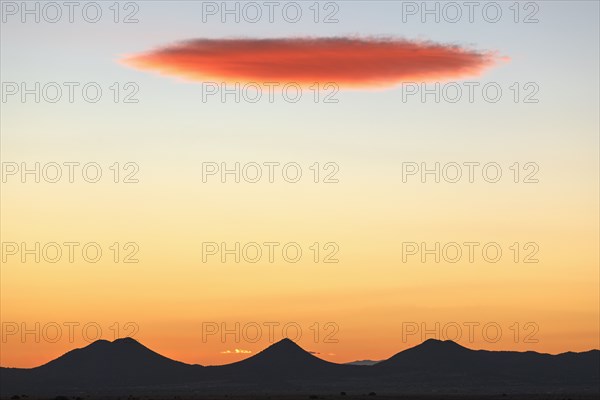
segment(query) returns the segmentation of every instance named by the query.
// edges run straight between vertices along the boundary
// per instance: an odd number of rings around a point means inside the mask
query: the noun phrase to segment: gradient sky
[[[22,23],[10,18],[0,29],[2,82],[98,82],[105,89],[115,82],[139,84],[138,104],[116,104],[104,98],[98,103],[23,103],[13,99],[2,103],[1,150],[2,162],[98,162],[106,173],[113,162],[139,164],[138,184],[89,183],[21,183],[15,178],[1,185],[1,242],[99,242],[105,250],[114,242],[136,242],[140,247],[137,264],[113,263],[108,255],[100,263],[21,263],[16,256],[1,265],[1,323],[34,323],[98,322],[106,339],[114,338],[109,326],[134,322],[139,328],[134,337],[164,355],[189,363],[224,364],[248,356],[221,353],[235,348],[257,352],[269,344],[267,333],[256,343],[202,339],[202,323],[298,323],[304,330],[298,344],[333,362],[384,358],[421,341],[418,335],[403,341],[402,322],[437,323],[496,322],[504,331],[497,343],[483,340],[479,329],[473,342],[458,340],[466,347],[549,352],[580,351],[599,347],[599,80],[598,1],[539,2],[538,24],[514,23],[508,13],[497,25],[486,22],[477,13],[475,23],[422,23],[416,16],[403,23],[401,2],[339,1],[338,24],[315,24],[308,16],[298,23],[221,23],[216,17],[203,22],[199,2],[139,2],[138,24],[116,24],[105,18],[99,23]],[[505,91],[502,100],[492,105],[477,95],[475,103],[402,101],[402,89],[340,91],[337,104],[314,103],[307,94],[299,103],[201,102],[201,85],[124,66],[119,59],[181,40],[200,38],[287,38],[308,36],[389,36],[461,45],[511,58],[466,81],[497,82]],[[300,263],[202,263],[202,242],[299,242],[305,250],[314,242],[339,244],[338,264],[313,263],[308,252]],[[306,173],[314,162],[339,164],[338,184],[313,183],[307,178],[298,183],[220,183],[217,178],[202,183],[202,162],[298,162]],[[466,242],[499,242],[507,253],[499,263],[420,263],[416,257],[402,263],[402,242]],[[498,162],[506,175],[499,183],[422,183],[415,179],[402,183],[402,162],[468,162]],[[72,344],[64,333],[56,343],[8,336],[0,355],[1,366],[33,367],[86,343],[78,329]],[[539,244],[538,264],[513,263],[507,248],[514,242]],[[508,167],[515,162],[539,164],[538,184],[512,183]],[[513,103],[508,87],[534,81],[539,87],[538,104]],[[523,326],[529,321],[539,328],[536,344],[523,342]],[[337,324],[336,343],[323,343],[326,322]],[[322,336],[315,344],[310,327],[319,322]],[[510,327],[519,322],[521,335],[516,344]]]

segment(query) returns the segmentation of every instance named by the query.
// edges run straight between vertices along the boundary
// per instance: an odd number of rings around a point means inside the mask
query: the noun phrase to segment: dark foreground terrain
[[[316,394],[310,395],[248,395],[230,396],[226,395],[216,396],[189,395],[175,396],[154,396],[150,395],[134,396],[90,396],[72,397],[66,396],[44,397],[30,397],[26,395],[7,397],[2,397],[2,399],[24,400],[68,400],[87,399],[91,400],[95,399],[120,400],[357,400],[361,399],[366,400],[372,400],[376,399],[385,400],[399,399],[404,400],[588,400],[597,399],[597,395],[573,394],[513,394],[485,395],[454,395],[450,394],[426,395],[389,395],[372,393],[368,394],[340,394],[333,395],[320,395]]]
[[[152,351],[133,339],[119,339],[113,342],[102,340],[72,351],[44,365],[32,369],[0,368],[0,396],[16,400],[38,398],[84,399],[88,398],[137,399],[323,399],[382,398],[407,399],[577,399],[600,398],[600,350],[577,353],[569,352],[556,355],[528,352],[470,350],[450,341],[428,340],[417,346],[403,351],[374,365],[354,365],[330,363],[307,352],[289,339],[285,339],[242,361],[222,366],[191,365],[172,360]]]

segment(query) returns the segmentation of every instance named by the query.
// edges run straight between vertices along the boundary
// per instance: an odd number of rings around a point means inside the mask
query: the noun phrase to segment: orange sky
[[[0,190],[2,258],[0,273],[1,366],[34,367],[86,343],[90,335],[112,340],[136,329],[134,337],[161,354],[189,363],[225,364],[255,353],[270,344],[266,327],[259,339],[210,336],[203,340],[203,322],[251,328],[279,322],[274,340],[283,338],[283,325],[301,326],[300,346],[334,362],[386,358],[433,335],[402,335],[422,324],[456,336],[456,326],[464,327],[459,343],[467,347],[556,353],[600,348],[600,266],[598,135],[598,2],[540,2],[539,23],[523,23],[523,8],[517,23],[507,1],[501,22],[422,23],[418,15],[402,24],[401,2],[353,2],[339,2],[338,23],[316,24],[309,8],[299,23],[222,23],[218,16],[202,24],[201,2],[181,2],[169,8],[162,2],[140,2],[139,24],[114,24],[108,8],[101,23],[21,23],[18,14],[0,28],[2,78],[19,90],[58,81],[64,90],[61,100],[53,103],[44,95],[15,93],[2,102],[0,157],[3,164],[30,170],[40,163],[39,183],[31,172],[7,174]],[[250,79],[287,81],[334,80],[340,84],[337,92],[317,93],[307,88],[299,102],[286,101],[279,90],[272,102],[266,92],[254,103],[236,94],[206,98],[198,73],[210,73],[220,83]],[[280,163],[272,183],[264,166],[259,183],[217,174],[203,178],[203,163],[228,167]],[[403,258],[405,243],[450,249],[458,243],[464,256],[452,263],[452,253],[422,257],[424,248]],[[79,162],[72,184],[64,167],[59,183],[46,180],[49,165]],[[419,173],[402,180],[405,163],[438,169],[439,180]],[[85,101],[81,88],[92,81],[103,90],[99,102]],[[440,170],[449,164],[463,166],[460,182],[447,182]],[[95,162],[101,173],[96,184],[85,180],[81,166]],[[502,173],[498,182],[486,182],[482,166],[494,163]],[[289,183],[281,169],[289,163],[300,168],[299,182]],[[499,261],[491,263],[482,252],[490,243],[502,251]],[[411,78],[420,93],[407,97],[400,80]],[[297,263],[282,251],[291,244],[302,250]],[[147,63],[139,69],[122,64],[129,54]],[[230,250],[240,243],[239,264],[229,252],[224,263],[222,243]],[[251,69],[246,62],[256,49],[264,57]],[[478,242],[473,263],[468,261],[466,243]],[[273,263],[269,261],[266,243],[278,242]],[[79,82],[70,103],[65,82]],[[470,183],[465,163],[480,165]],[[497,341],[483,338],[499,326],[503,333]],[[213,255],[203,254],[207,242],[220,246]],[[242,62],[244,73],[232,72],[229,63]],[[330,38],[406,38],[386,41]],[[472,342],[468,337],[470,323],[478,323]],[[253,262],[255,246],[259,244],[263,257]],[[22,327],[35,331],[38,322],[40,331],[21,337]],[[498,87],[502,93],[497,102],[488,99]],[[459,87],[463,96],[455,102],[450,98]],[[71,263],[68,243],[77,242]],[[68,324],[77,328],[69,341]],[[323,102],[327,93],[338,101]],[[496,62],[506,54],[511,62]]]

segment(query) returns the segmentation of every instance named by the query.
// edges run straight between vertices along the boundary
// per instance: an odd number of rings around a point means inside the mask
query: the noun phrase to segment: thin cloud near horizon
[[[120,62],[137,69],[197,82],[217,80],[227,82],[294,82],[304,86],[316,83],[334,83],[343,88],[387,88],[409,81],[432,81],[456,79],[479,76],[487,69],[506,59],[498,56],[495,52],[474,50],[456,45],[392,38],[365,38],[334,37],[328,38],[219,39],[194,39],[172,44],[153,50],[124,57]]]
[[[243,349],[237,349],[237,348],[232,351],[233,350],[229,350],[221,351],[220,354],[252,354],[252,351]]]

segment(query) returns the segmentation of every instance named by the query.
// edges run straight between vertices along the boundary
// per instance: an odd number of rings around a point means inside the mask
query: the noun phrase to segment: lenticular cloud
[[[124,63],[133,67],[194,81],[253,82],[294,82],[304,85],[333,82],[341,87],[360,88],[377,88],[393,86],[408,81],[433,81],[465,78],[478,75],[497,61],[494,53],[469,50],[459,46],[396,39],[352,38],[337,37],[333,38],[252,39],[196,39],[174,44],[155,50],[126,57]]]

